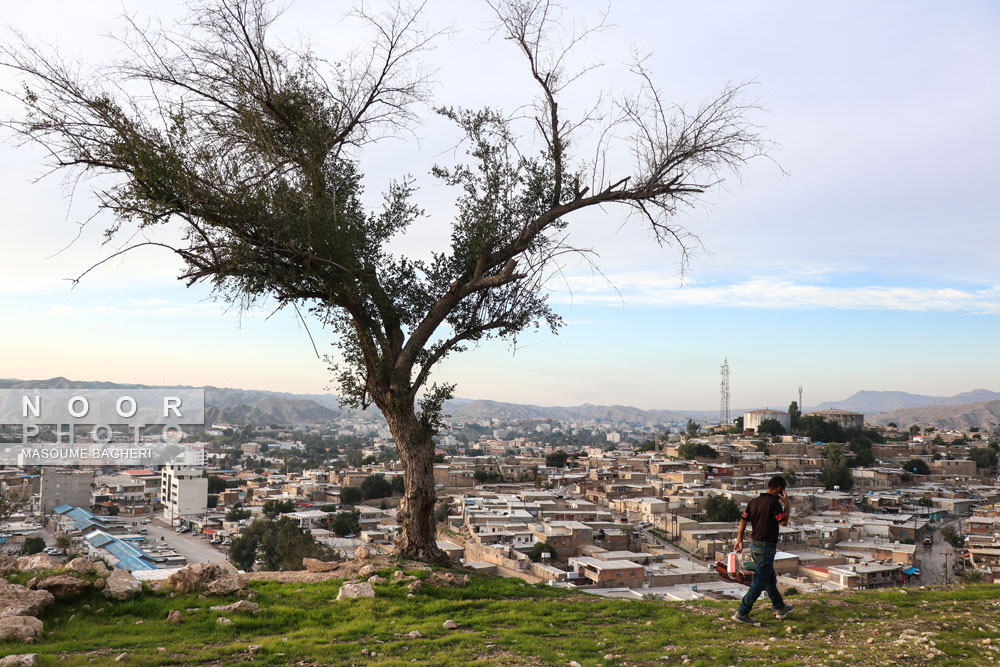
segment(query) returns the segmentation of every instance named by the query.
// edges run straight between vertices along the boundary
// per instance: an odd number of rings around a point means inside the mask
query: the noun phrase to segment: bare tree
[[[149,246],[163,246],[183,257],[187,284],[210,280],[220,297],[246,307],[268,297],[280,307],[303,305],[335,335],[339,353],[333,369],[344,402],[362,408],[375,404],[387,419],[404,466],[405,494],[400,507],[401,554],[439,559],[434,522],[433,436],[442,426],[442,407],[455,386],[429,382],[435,364],[472,343],[496,336],[513,342],[521,331],[544,324],[555,332],[562,322],[546,301],[546,286],[565,254],[587,254],[571,244],[569,224],[579,210],[616,206],[646,222],[660,243],[678,247],[684,262],[694,237],[672,221],[675,213],[766,149],[735,86],[691,111],[665,103],[640,58],[635,62],[636,93],[612,99],[594,92],[594,109],[570,119],[559,106],[566,88],[586,81],[566,67],[591,30],[564,31],[563,10],[543,0],[499,0],[493,5],[498,35],[514,46],[539,93],[529,110],[436,108],[456,125],[467,148],[468,162],[433,166],[434,175],[456,188],[458,215],[452,223],[452,244],[428,260],[392,255],[386,244],[422,216],[410,179],[390,186],[380,211],[366,211],[360,202],[357,157],[371,140],[412,129],[430,92],[420,61],[431,36],[419,28],[419,10],[395,6],[381,14],[358,14],[373,29],[370,45],[342,62],[327,64],[306,47],[290,50],[267,37],[275,17],[265,0],[216,0],[198,5],[183,26],[144,28],[131,20],[123,41],[130,57],[91,75],[24,40],[0,50],[3,63],[22,72],[26,86],[15,93],[27,108],[26,116],[6,123],[21,137],[47,148],[53,170],[69,169],[75,176],[117,175],[112,186],[95,186],[100,207],[116,217],[106,236],[130,240],[116,255]],[[178,226],[185,231],[182,245],[136,239],[147,227]],[[612,153],[630,156],[630,169],[610,174],[607,157]],[[582,132],[599,138],[588,157],[573,151]]]

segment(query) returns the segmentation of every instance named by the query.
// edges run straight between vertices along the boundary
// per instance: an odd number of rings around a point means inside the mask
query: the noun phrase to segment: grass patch
[[[261,612],[225,614],[208,609],[238,598],[146,593],[128,602],[108,602],[96,590],[74,601],[58,603],[43,616],[47,632],[42,640],[30,646],[8,642],[0,644],[0,655],[36,651],[42,665],[87,665],[107,663],[120,652],[129,652],[128,663],[150,665],[203,664],[253,664],[458,665],[565,665],[573,659],[584,665],[676,665],[687,659],[694,665],[984,665],[1000,658],[991,648],[1000,634],[1000,587],[985,585],[957,587],[796,596],[797,612],[785,622],[771,619],[764,599],[754,612],[763,628],[738,626],[730,620],[736,601],[674,602],[606,599],[508,579],[474,575],[467,586],[455,588],[424,587],[411,599],[404,584],[377,584],[375,599],[335,601],[341,580],[307,583],[251,582]],[[166,621],[167,612],[176,609],[184,613],[184,623],[175,626]],[[899,641],[907,630],[934,633],[919,640]],[[442,628],[446,618],[462,624],[457,631]],[[233,621],[226,627],[215,622],[223,614]],[[412,571],[412,575],[426,579],[427,571]],[[423,636],[415,639],[406,636],[416,629]]]

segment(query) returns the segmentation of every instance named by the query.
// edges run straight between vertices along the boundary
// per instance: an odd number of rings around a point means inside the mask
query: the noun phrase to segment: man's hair
[[[784,490],[786,487],[786,481],[782,475],[776,475],[769,479],[767,486],[768,489],[775,489]]]

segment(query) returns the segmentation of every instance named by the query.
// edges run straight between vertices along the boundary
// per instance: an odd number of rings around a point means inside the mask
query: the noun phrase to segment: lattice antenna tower
[[[728,359],[725,356],[721,369],[721,394],[720,417],[720,422],[724,425],[728,426],[731,422],[730,415],[730,383]]]

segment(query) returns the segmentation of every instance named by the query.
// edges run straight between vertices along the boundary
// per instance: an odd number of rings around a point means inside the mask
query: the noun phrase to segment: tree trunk
[[[398,554],[429,561],[446,562],[448,557],[436,546],[435,493],[435,484],[433,472],[435,445],[430,435],[416,417],[411,409],[407,415],[404,410],[401,414],[385,411],[389,427],[395,439],[404,469],[404,494],[398,510],[397,519],[402,529],[402,534],[396,548]]]

